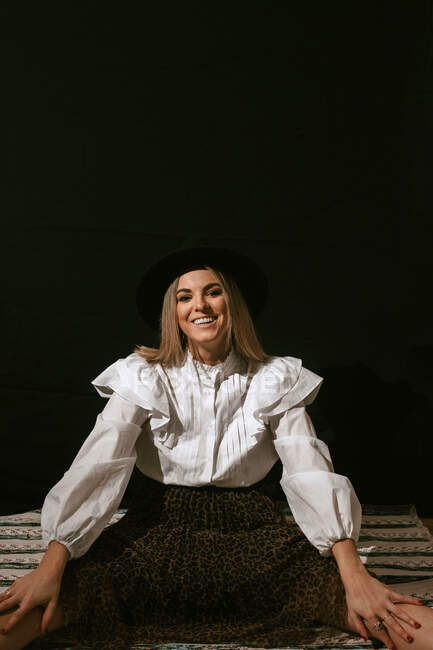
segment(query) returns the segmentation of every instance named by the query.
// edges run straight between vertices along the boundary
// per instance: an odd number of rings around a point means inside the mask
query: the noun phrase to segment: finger
[[[366,627],[362,618],[357,615],[354,621],[355,628],[356,628],[360,635],[364,640],[364,641],[368,641],[368,631]]]
[[[42,617],[41,624],[41,630],[42,634],[48,633],[48,627],[51,622],[53,616],[57,605],[57,600],[51,600],[46,608]]]
[[[406,611],[393,604],[392,607],[390,604],[389,609],[393,615],[406,622],[413,627],[417,629],[421,628],[421,624],[410,616]]]
[[[414,597],[401,594],[397,592],[390,590],[390,594],[389,595],[392,601],[394,602],[410,604],[419,605],[423,605],[424,603],[418,599]]]
[[[378,637],[386,647],[390,650],[397,650],[396,647],[391,638],[387,632],[380,632],[379,634],[378,632]]]
[[[11,594],[8,599],[6,599],[2,602],[0,604],[0,612],[6,611],[19,603],[18,597]]]
[[[413,637],[408,633],[392,615],[388,614],[383,617],[383,623],[387,629],[391,629],[402,638],[406,641],[410,643],[413,641]]]
[[[372,635],[373,635],[380,640],[381,640],[384,645],[390,650],[396,650],[396,647],[389,635],[387,631],[385,629],[378,631],[373,629],[373,625],[376,623],[372,623],[374,624],[369,625]]]
[[[2,632],[3,634],[7,634],[25,615],[28,610],[27,606],[26,608],[19,607],[13,614],[6,624],[3,627]]]
[[[5,599],[11,597],[12,594],[11,593],[10,589],[8,589],[0,594],[0,602]]]

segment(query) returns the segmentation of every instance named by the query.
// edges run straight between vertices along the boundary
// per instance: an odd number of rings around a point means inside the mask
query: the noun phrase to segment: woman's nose
[[[193,305],[196,311],[201,311],[205,309],[207,304],[205,298],[205,297],[200,294],[199,294],[194,297],[194,301]]]

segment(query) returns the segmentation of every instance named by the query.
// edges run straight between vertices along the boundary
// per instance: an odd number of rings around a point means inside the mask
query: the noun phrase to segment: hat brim
[[[202,246],[178,249],[158,259],[146,269],[136,291],[136,301],[138,310],[141,316],[153,330],[158,330],[160,325],[160,318],[164,295],[168,287],[176,278],[194,268],[209,266],[219,271],[230,273],[237,284],[246,302],[253,319],[257,318],[267,300],[268,292],[268,281],[262,269],[250,258],[234,250],[211,246]]]

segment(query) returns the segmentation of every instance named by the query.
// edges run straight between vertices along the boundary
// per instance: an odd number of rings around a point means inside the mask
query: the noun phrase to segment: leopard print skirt
[[[313,627],[322,624],[345,628],[347,612],[344,589],[335,560],[320,555],[297,526],[289,526],[278,512],[275,501],[269,495],[269,483],[265,480],[245,488],[191,487],[161,484],[141,474],[139,494],[135,494],[135,503],[120,521],[106,528],[84,556],[67,562],[62,582],[60,602],[65,618],[65,627],[45,635],[44,639],[85,645],[98,650],[128,648],[135,644],[180,643],[214,644],[234,643],[265,648],[311,641],[314,637]]]

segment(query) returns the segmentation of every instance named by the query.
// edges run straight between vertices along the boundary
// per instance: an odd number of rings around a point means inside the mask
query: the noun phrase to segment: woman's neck
[[[225,348],[221,348],[217,350],[211,350],[204,347],[190,344],[189,346],[189,350],[193,358],[202,363],[209,365],[216,365],[223,362],[226,358],[229,352],[229,350]]]

